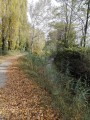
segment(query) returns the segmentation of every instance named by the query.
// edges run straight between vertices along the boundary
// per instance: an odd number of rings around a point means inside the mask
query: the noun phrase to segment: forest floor
[[[40,88],[34,81],[33,78],[28,78],[25,74],[18,66],[18,65],[20,61],[18,58],[19,57],[13,57],[8,59],[9,63],[7,71],[5,74],[7,77],[5,83],[3,87],[0,87],[0,118],[2,115],[2,119],[1,117],[0,120],[60,120],[60,118],[58,112],[52,108],[51,104],[52,102],[50,95],[45,91]],[[1,67],[0,69],[1,71]]]

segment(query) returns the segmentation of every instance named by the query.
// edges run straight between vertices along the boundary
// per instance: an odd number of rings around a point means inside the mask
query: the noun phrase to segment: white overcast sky
[[[54,0],[50,0],[52,1],[52,5],[58,6],[57,2]],[[31,1],[36,2],[40,0],[27,0],[28,3],[28,7]],[[31,21],[30,18],[29,11],[27,13],[29,23]]]
[[[56,0],[52,0],[52,4],[55,5],[56,5],[58,4],[54,1]],[[33,2],[40,1],[38,0],[33,0]],[[31,1],[31,0],[27,0],[29,4]]]

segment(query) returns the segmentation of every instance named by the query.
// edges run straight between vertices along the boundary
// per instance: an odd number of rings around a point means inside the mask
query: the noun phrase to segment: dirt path
[[[5,68],[5,73],[7,68],[11,63],[13,63],[9,68],[7,74],[7,78],[8,80],[6,82],[6,76],[5,78],[6,84],[1,84],[5,86],[1,88],[0,89],[0,115],[3,117],[0,120],[60,120],[58,113],[51,107],[51,99],[47,93],[47,92],[38,87],[39,86],[35,83],[34,82],[32,78],[31,79],[31,80],[27,78],[27,77],[23,72],[22,70],[21,70],[17,67],[19,62],[18,63],[18,59],[12,59],[11,62],[5,62],[7,63],[1,66],[6,66],[3,69]],[[1,70],[2,72],[2,69]]]
[[[0,89],[2,86],[3,88],[7,79],[6,73],[9,66],[12,64],[10,60],[6,60],[8,61],[4,61],[4,62],[0,64]]]
[[[12,66],[12,60],[13,60],[17,59],[21,56],[23,55],[19,55],[15,56],[11,56],[6,58],[7,57],[3,58],[1,65],[0,63],[0,89],[2,86],[3,88],[6,82],[7,78],[6,72],[7,74],[8,68],[11,64]]]

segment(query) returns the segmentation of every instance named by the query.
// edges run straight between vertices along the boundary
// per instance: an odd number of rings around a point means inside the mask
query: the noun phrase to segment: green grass
[[[90,108],[88,104],[87,97],[90,96],[89,91],[88,89],[83,87],[79,80],[78,81],[76,85],[75,82],[77,80],[75,80],[71,78],[66,75],[59,73],[56,71],[55,66],[51,65],[48,65],[48,60],[44,57],[35,56],[31,54],[29,54],[20,59],[21,66],[20,64],[20,66],[28,75],[28,77],[32,77],[35,82],[43,89],[47,90],[50,95],[52,99],[53,100],[52,105],[54,108],[59,110],[62,115],[62,119],[65,120],[89,120],[90,118]]]

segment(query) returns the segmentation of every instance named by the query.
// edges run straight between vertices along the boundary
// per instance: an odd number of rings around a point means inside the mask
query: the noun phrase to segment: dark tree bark
[[[7,47],[5,45],[6,41],[4,37],[2,37],[2,51],[5,51],[5,47]]]
[[[6,51],[5,50],[6,44],[6,40],[4,34],[4,18],[2,18],[2,52]]]
[[[86,46],[86,42],[87,32],[89,19],[89,16],[90,12],[89,14],[90,10],[90,0],[88,0],[87,5],[88,6],[87,9],[87,14],[86,21],[84,29],[84,40],[83,38],[84,43],[83,46],[85,47]]]
[[[9,17],[8,29],[9,36],[8,43],[8,50],[11,50],[11,42],[10,39],[11,41],[10,37],[11,39],[10,34],[10,27],[11,19]]]
[[[12,42],[8,41],[8,50],[11,50],[11,43]]]

